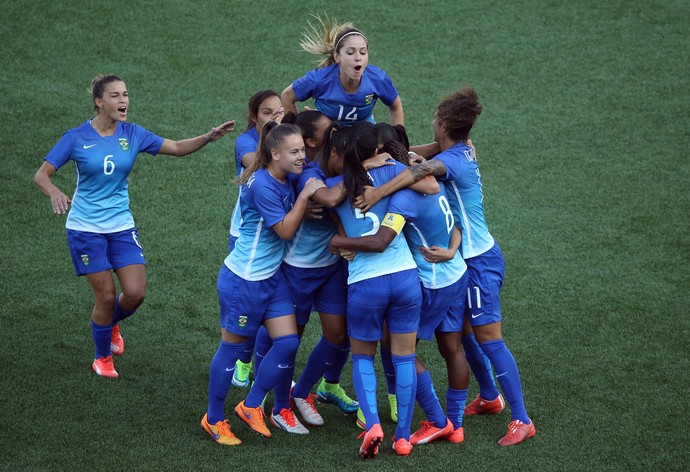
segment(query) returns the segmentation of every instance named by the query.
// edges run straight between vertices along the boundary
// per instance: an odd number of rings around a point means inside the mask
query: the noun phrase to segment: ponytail
[[[320,26],[314,26],[308,20],[308,27],[307,31],[303,32],[300,46],[307,52],[324,57],[319,63],[317,67],[326,67],[335,63],[333,56],[333,52],[338,52],[343,39],[347,36],[356,34],[361,36],[367,41],[366,36],[359,30],[355,28],[351,22],[347,22],[339,24],[337,21],[326,16],[322,19],[319,15],[312,15],[318,22]]]

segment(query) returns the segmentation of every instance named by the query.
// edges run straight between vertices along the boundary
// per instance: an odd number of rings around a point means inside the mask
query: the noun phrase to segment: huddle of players
[[[499,444],[510,447],[537,434],[525,410],[518,369],[501,336],[499,295],[503,277],[503,256],[488,230],[484,216],[481,178],[469,133],[481,109],[474,89],[467,87],[441,101],[433,121],[435,143],[410,148],[402,126],[404,119],[401,101],[387,73],[368,63],[368,43],[365,35],[350,24],[336,24],[327,19],[303,36],[302,48],[326,57],[319,67],[292,83],[279,98],[275,92],[261,91],[250,98],[248,128],[236,141],[237,176],[241,187],[231,229],[229,254],[219,272],[218,289],[221,308],[221,342],[210,367],[209,405],[200,425],[220,444],[240,445],[223,413],[230,385],[247,386],[253,351],[255,379],[246,398],[235,407],[235,414],[260,436],[272,436],[265,423],[263,402],[268,392],[274,390],[274,405],[269,415],[272,425],[291,433],[305,434],[309,432],[295,415],[295,408],[309,426],[324,425],[313,400],[337,404],[346,413],[358,412],[358,424],[365,429],[359,452],[362,458],[376,457],[384,436],[377,410],[374,356],[381,339],[381,354],[397,425],[392,439],[395,453],[409,456],[413,446],[443,439],[457,443],[464,441],[463,415],[501,412],[505,404],[493,380],[492,366],[511,407],[512,420]],[[441,406],[424,363],[414,354],[417,341],[435,338],[449,371],[445,412]],[[299,340],[313,308],[319,315],[323,331],[299,379],[291,387]],[[351,350],[354,388],[359,403],[350,399],[338,383]],[[379,97],[389,108],[389,123],[373,124],[372,111]],[[466,407],[469,364],[481,388],[478,397]],[[416,399],[427,417],[412,435],[411,420]],[[296,114],[296,103],[313,97],[316,109]]]

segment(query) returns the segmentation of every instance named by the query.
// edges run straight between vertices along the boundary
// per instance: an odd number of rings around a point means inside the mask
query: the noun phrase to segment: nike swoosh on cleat
[[[249,420],[251,419],[251,415],[246,413],[242,408],[242,412],[246,419]]]
[[[208,431],[212,434],[210,435],[215,439],[213,440],[218,440],[220,437],[220,433],[217,434],[213,432],[209,425]]]
[[[93,144],[89,145],[83,145],[83,149],[85,149],[85,150],[90,148],[96,146],[96,144]]]

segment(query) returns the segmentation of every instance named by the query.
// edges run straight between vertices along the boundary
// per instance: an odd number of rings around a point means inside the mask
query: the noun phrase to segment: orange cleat
[[[250,427],[255,432],[263,437],[270,438],[272,435],[265,423],[264,419],[265,415],[261,406],[250,408],[245,406],[245,402],[244,400],[236,406],[235,411],[236,415]]]
[[[507,434],[497,443],[501,446],[512,446],[523,442],[530,438],[534,437],[536,433],[536,429],[532,421],[528,424],[526,424],[519,420],[514,420],[508,425]]]
[[[463,427],[458,427],[460,428],[455,429],[447,438],[448,441],[452,443],[462,443],[464,440],[464,431]]]
[[[378,454],[379,450],[379,446],[383,439],[384,435],[380,424],[376,423],[367,431],[361,433],[359,437],[365,436],[359,450],[360,457],[363,459],[375,458]]]
[[[202,427],[217,443],[230,446],[234,446],[242,444],[242,441],[231,432],[230,426],[228,420],[219,421],[215,425],[211,425],[208,421],[207,414],[205,414],[200,423]]]
[[[94,360],[92,364],[92,368],[95,373],[100,376],[114,379],[119,377],[118,373],[115,369],[113,363],[112,356],[108,356],[106,357],[102,357]]]
[[[505,401],[500,393],[497,398],[493,400],[485,400],[478,395],[470,404],[465,407],[464,416],[469,416],[481,414],[499,414],[505,407]]]
[[[446,424],[443,428],[434,427],[434,424],[428,421],[420,421],[421,427],[411,436],[410,441],[411,445],[423,444],[427,444],[435,440],[449,437],[453,432],[453,424],[448,418]]]
[[[123,355],[124,351],[124,341],[121,335],[120,330],[120,325],[114,324],[112,328],[111,345],[110,344],[112,354],[118,356]]]
[[[397,440],[393,436],[393,449],[397,455],[402,456],[408,456],[411,452],[413,448],[412,444],[407,439],[401,438]]]

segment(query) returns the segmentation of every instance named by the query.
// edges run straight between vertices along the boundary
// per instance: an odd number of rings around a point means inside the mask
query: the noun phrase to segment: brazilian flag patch
[[[127,151],[129,148],[129,144],[126,138],[119,138],[119,143],[123,151]]]
[[[86,266],[90,265],[89,264],[89,258],[87,254],[82,254],[81,257],[82,263]]]
[[[247,322],[247,316],[245,315],[240,315],[238,321],[238,325],[240,328],[244,328],[246,326]]]

